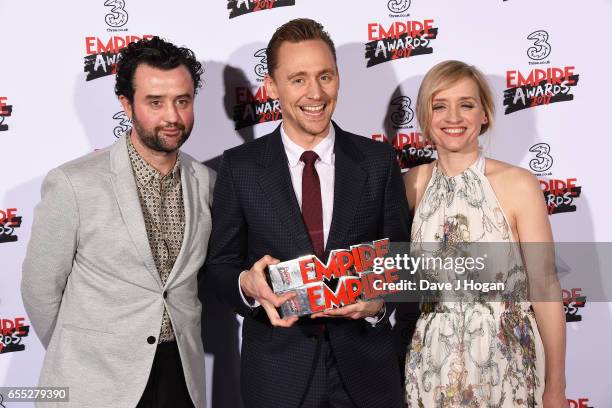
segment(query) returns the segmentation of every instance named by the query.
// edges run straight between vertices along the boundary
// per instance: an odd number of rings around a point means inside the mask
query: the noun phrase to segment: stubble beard
[[[141,142],[150,149],[159,152],[172,153],[178,150],[187,140],[191,134],[192,128],[186,129],[184,125],[179,123],[174,124],[171,126],[157,126],[152,131],[144,128],[138,119],[135,112],[133,112],[132,121],[133,126]],[[175,147],[167,146],[160,134],[160,132],[165,129],[178,129],[181,131],[181,135]]]

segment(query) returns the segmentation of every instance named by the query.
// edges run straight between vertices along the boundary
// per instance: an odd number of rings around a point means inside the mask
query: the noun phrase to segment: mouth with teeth
[[[300,106],[300,110],[304,113],[306,117],[314,119],[318,119],[322,117],[324,115],[325,107],[326,109],[326,104],[321,104],[317,105]]]
[[[442,128],[442,131],[446,134],[452,137],[459,137],[464,135],[467,129],[466,127],[454,127],[452,128]]]

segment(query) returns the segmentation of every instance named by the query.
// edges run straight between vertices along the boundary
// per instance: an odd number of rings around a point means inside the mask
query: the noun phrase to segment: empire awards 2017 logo
[[[527,75],[517,69],[507,70],[506,75],[506,82],[507,88],[504,92],[503,104],[506,108],[504,113],[507,115],[521,110],[538,106],[567,101],[571,101],[575,98],[571,90],[578,84],[579,76],[575,71],[575,66],[565,66],[561,67],[549,67],[531,70]],[[537,30],[526,36],[532,43],[526,50],[530,65],[536,65],[551,64],[548,59],[553,48],[549,42],[550,36],[546,30]]]
[[[574,399],[568,399],[568,408],[594,408],[594,406],[590,405],[589,399],[584,397],[580,398]]]
[[[25,344],[23,344],[23,339],[29,335],[30,326],[25,325],[25,317],[17,317],[13,319],[0,318],[0,354],[22,351],[25,350]]]
[[[230,19],[251,13],[280,7],[293,6],[295,5],[295,0],[228,0],[227,8],[230,12],[229,17]]]
[[[131,129],[132,123],[126,113],[122,110],[114,114],[112,118],[119,121],[117,125],[113,130],[114,135],[117,139]]]
[[[127,23],[128,19],[128,14],[125,8],[126,5],[124,0],[106,0],[104,3],[105,6],[112,7],[109,13],[105,15],[105,21],[108,26],[113,28],[117,28],[122,27]]]
[[[0,209],[0,244],[3,243],[15,242],[18,241],[18,237],[15,233],[16,229],[21,227],[22,220],[22,216],[17,216],[18,208],[8,208],[6,209]]]
[[[583,188],[577,184],[577,178],[567,178],[563,179],[539,179],[540,186],[543,192],[549,215],[570,212],[574,212],[578,209],[575,204],[575,200],[580,197]]]
[[[414,130],[415,126],[412,123],[415,117],[415,113],[412,107],[412,101],[410,97],[404,95],[400,95],[391,100],[388,111],[388,125],[397,131],[390,141],[386,134],[382,133],[372,134],[371,139],[391,144],[395,151],[397,160],[399,165],[402,170],[406,170],[419,165],[429,163],[435,160],[436,151],[431,141],[426,140],[421,132]]]
[[[368,24],[368,41],[365,45],[365,57],[367,61],[366,66],[369,68],[379,64],[403,58],[408,58],[420,55],[433,54],[432,41],[437,38],[438,28],[433,26],[435,20],[431,19],[426,19],[422,21],[410,21],[402,22],[396,21],[390,24],[372,23]]]
[[[583,188],[577,184],[577,178],[566,178],[562,179],[552,178],[541,178],[552,176],[551,170],[554,161],[551,155],[551,148],[549,144],[542,142],[534,145],[528,150],[536,155],[528,162],[531,169],[538,178],[540,186],[542,190],[549,215],[570,212],[574,212],[578,209],[575,204],[575,200],[580,197]]]
[[[280,103],[277,99],[273,99],[268,96],[266,88],[263,82],[268,70],[267,63],[266,48],[262,48],[257,50],[252,54],[256,61],[253,67],[253,71],[255,74],[255,79],[260,85],[250,86],[237,86],[235,89],[235,102],[233,110],[233,118],[236,130],[252,126],[261,123],[276,121],[282,119]]]
[[[508,70],[506,73],[506,82],[507,88],[504,92],[504,97],[503,104],[506,108],[505,115],[525,109],[543,105],[547,105],[559,102],[571,101],[575,98],[572,92],[573,88],[578,84],[579,79],[579,75],[575,73],[575,66],[566,66],[564,67],[549,67],[545,69],[535,69],[525,75],[520,70]]]
[[[9,130],[9,126],[5,123],[5,119],[6,117],[10,117],[12,114],[13,107],[12,105],[8,105],[6,102],[8,98],[6,97],[0,97],[0,131],[7,131]]]
[[[587,297],[581,293],[582,288],[573,288],[569,290],[562,288],[562,295],[565,315],[566,317],[566,322],[577,322],[582,321],[582,317],[579,313],[580,309],[584,308],[586,304]]]
[[[104,40],[98,37],[91,36],[85,38],[85,47],[84,70],[87,74],[86,81],[89,81],[111,75],[116,74],[116,68],[117,56],[120,50],[129,44],[144,39],[150,39],[154,35],[144,35],[140,36],[132,35],[126,35],[124,36],[113,36]]]
[[[233,111],[233,118],[235,125],[235,130],[239,130],[243,128],[266,122],[275,121],[282,119],[282,115],[279,100],[268,97],[266,90],[265,85],[262,85],[253,92],[250,87],[240,86],[235,88],[235,103]]]

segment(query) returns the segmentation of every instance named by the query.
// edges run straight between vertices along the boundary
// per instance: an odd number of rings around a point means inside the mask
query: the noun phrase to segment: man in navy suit
[[[243,401],[248,408],[346,407],[391,408],[403,406],[403,394],[397,357],[392,343],[388,318],[392,307],[380,300],[353,304],[304,318],[280,318],[277,308],[295,294],[275,295],[266,282],[265,269],[270,264],[313,253],[325,261],[330,250],[383,238],[397,242],[409,240],[409,216],[400,169],[390,146],[346,132],[331,121],[338,95],[339,81],[334,44],[320,24],[310,19],[297,19],[284,24],[274,34],[267,47],[268,73],[265,80],[268,95],[280,101],[284,121],[273,133],[224,152],[213,200],[213,224],[205,275],[220,296],[244,317],[243,327],[241,380]]]

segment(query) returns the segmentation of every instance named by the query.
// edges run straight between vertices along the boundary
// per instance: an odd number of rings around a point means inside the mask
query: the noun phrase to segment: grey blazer
[[[211,226],[210,210],[215,173],[189,156],[181,152],[181,177],[185,210],[185,232],[182,247],[166,284],[162,285],[151,252],[124,135],[114,145],[65,164],[51,171],[43,181],[41,202],[35,208],[31,238],[24,263],[21,286],[23,301],[34,330],[47,350],[40,377],[40,386],[69,386],[70,403],[57,404],[62,407],[135,407],[145,389],[155,352],[165,304],[173,324],[190,395],[196,407],[205,407],[205,376],[203,344],[201,338],[201,304],[197,296],[197,274],[205,259]],[[45,402],[44,407],[54,406]]]

